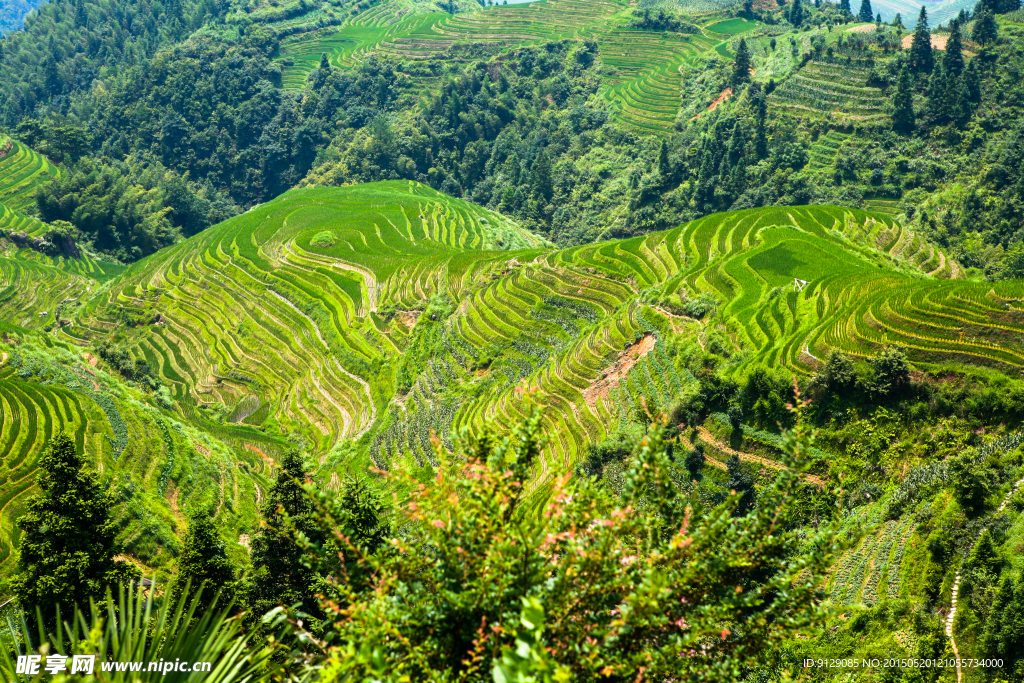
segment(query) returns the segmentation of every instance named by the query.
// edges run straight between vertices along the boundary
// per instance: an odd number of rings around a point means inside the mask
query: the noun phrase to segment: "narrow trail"
[[[953,624],[957,610],[958,594],[961,577],[959,570],[956,575],[952,591],[951,605],[951,609],[946,619],[945,630],[946,635],[949,639],[957,662],[957,682],[962,683],[962,673],[959,655],[956,643],[953,634]],[[1016,482],[1013,487],[1004,498],[996,512],[997,514],[1005,509],[1011,498],[1024,484],[1024,477]],[[973,548],[973,544],[968,551],[968,555]]]
[[[735,450],[718,440],[712,433],[702,426],[696,428],[699,435],[703,441],[713,446],[720,451],[729,455],[737,455],[742,461],[755,462],[776,470],[786,469],[782,464],[763,457]],[[801,474],[801,479],[811,482],[821,488],[826,487],[826,482],[818,476],[807,474]]]

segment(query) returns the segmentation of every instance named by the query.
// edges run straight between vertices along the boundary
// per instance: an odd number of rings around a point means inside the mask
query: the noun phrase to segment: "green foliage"
[[[296,608],[308,618],[320,618],[322,614],[313,596],[314,587],[318,580],[316,574],[303,560],[303,550],[292,537],[296,532],[313,544],[323,544],[323,533],[315,520],[313,504],[305,493],[304,485],[308,477],[306,466],[299,451],[291,448],[283,457],[274,483],[270,488],[261,510],[263,523],[252,540],[252,560],[253,572],[245,578],[244,588],[249,610],[246,617],[249,627],[262,632],[261,618],[276,607]]]
[[[409,535],[393,540],[394,551],[365,558],[384,580],[375,591],[358,592],[339,576],[332,583],[337,596],[336,629],[325,671],[338,680],[356,680],[379,670],[394,680],[404,675],[421,680],[438,680],[441,671],[475,677],[497,668],[497,676],[536,676],[512,680],[561,680],[566,676],[593,678],[609,667],[630,680],[642,669],[653,676],[685,676],[696,681],[733,678],[795,630],[822,618],[815,578],[838,546],[832,534],[816,535],[814,543],[805,544],[778,525],[799,480],[787,469],[760,494],[763,501],[745,516],[726,523],[736,509],[736,497],[710,510],[697,507],[667,479],[670,467],[660,426],[641,440],[625,474],[624,499],[616,500],[585,480],[572,488],[561,478],[533,511],[523,508],[523,475],[534,466],[540,445],[540,415],[536,411],[509,437],[482,436],[460,441],[455,455],[437,457],[443,464],[436,479],[413,485],[410,504],[398,512]],[[791,467],[805,458],[809,435],[802,428],[785,441]],[[678,657],[699,643],[715,652],[712,657]],[[543,618],[543,652],[537,631]]]
[[[192,602],[204,591],[208,597],[218,595],[216,605],[220,608],[226,608],[233,602],[236,577],[234,568],[225,551],[225,545],[213,520],[213,511],[198,508],[189,515],[187,529],[178,558],[177,569],[169,596],[170,602],[175,603],[183,599],[187,602]]]
[[[322,231],[313,237],[310,242],[311,245],[320,248],[329,248],[335,244],[337,239],[336,235],[330,231]]]
[[[985,508],[987,499],[994,487],[994,475],[987,463],[979,462],[975,453],[966,453],[950,461],[950,476],[954,493],[959,504],[969,516],[975,516],[981,513]]]
[[[741,38],[737,47],[735,60],[734,61],[731,81],[734,88],[738,88],[742,84],[750,80],[750,72],[752,64],[751,55],[745,39]]]
[[[273,644],[249,644],[238,617],[229,617],[228,609],[206,604],[198,594],[193,599],[165,600],[154,606],[154,587],[137,583],[120,585],[116,598],[109,588],[102,603],[90,598],[88,605],[64,611],[65,618],[59,627],[35,640],[29,636],[34,632],[26,622],[7,621],[4,639],[16,649],[5,647],[0,654],[0,680],[11,683],[25,680],[25,674],[18,672],[14,654],[41,655],[39,671],[43,671],[49,656],[64,656],[67,673],[72,669],[71,655],[91,655],[95,656],[91,676],[114,683],[169,681],[206,681],[214,683],[235,683],[280,680],[281,666],[270,658],[274,651]],[[126,663],[145,662],[142,672],[116,667],[115,662]],[[191,664],[208,661],[211,668],[192,672]],[[189,663],[189,669],[172,671],[170,664],[183,661]],[[87,675],[80,672],[69,677],[64,672],[62,680],[74,680]],[[160,666],[149,668],[150,662]]]
[[[930,74],[934,66],[934,59],[927,17],[926,8],[922,6],[919,18],[913,36],[909,57],[910,68],[917,74]]]
[[[40,628],[54,629],[56,623],[58,604],[83,606],[91,600],[101,599],[112,586],[136,577],[139,571],[127,561],[113,559],[120,549],[115,540],[117,525],[110,516],[113,500],[102,488],[68,435],[61,432],[49,441],[40,459],[37,482],[40,492],[29,501],[17,525],[22,531],[18,562],[18,573],[10,586],[24,610],[38,609],[42,620]]]
[[[858,19],[863,22],[871,22],[875,19],[870,0],[862,0],[858,14]]]
[[[891,114],[893,130],[905,134],[912,132],[915,126],[915,113],[913,105],[913,93],[910,74],[905,64],[900,72],[892,99],[892,110]]]

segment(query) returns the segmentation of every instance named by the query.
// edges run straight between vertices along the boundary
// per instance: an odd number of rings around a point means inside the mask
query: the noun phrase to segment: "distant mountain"
[[[5,35],[22,28],[26,15],[33,9],[42,4],[42,0],[2,0],[0,3],[0,34]]]

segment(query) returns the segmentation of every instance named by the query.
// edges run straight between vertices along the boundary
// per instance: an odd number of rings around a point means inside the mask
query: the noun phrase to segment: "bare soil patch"
[[[945,51],[948,35],[942,35],[931,35],[931,44],[933,49]],[[913,40],[913,34],[911,33],[904,36],[902,40],[902,48],[907,49],[911,47]]]
[[[652,333],[646,333],[639,340],[622,351],[615,362],[605,369],[600,378],[593,382],[583,392],[584,399],[591,408],[595,408],[599,399],[606,398],[611,389],[617,386],[625,377],[633,366],[654,348],[656,339]]]

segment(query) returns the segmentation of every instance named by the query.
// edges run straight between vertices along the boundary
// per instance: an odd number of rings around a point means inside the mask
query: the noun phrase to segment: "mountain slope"
[[[84,344],[117,338],[129,353],[158,369],[185,417],[195,419],[218,412],[229,421],[259,425],[270,434],[300,436],[322,453],[350,438],[382,468],[395,459],[429,460],[431,430],[447,443],[459,428],[477,429],[484,420],[522,416],[522,387],[536,387],[555,439],[545,465],[552,474],[577,462],[586,443],[600,442],[642,397],[664,405],[693,382],[671,351],[682,339],[698,340],[732,357],[733,374],[768,365],[808,373],[832,348],[869,356],[886,344],[902,344],[916,361],[960,360],[1010,369],[1024,365],[1019,282],[989,284],[952,280],[959,268],[940,251],[883,216],[832,207],[766,209],[720,214],[650,236],[554,251],[498,216],[412,183],[394,181],[353,187],[295,191],[138,263],[88,298],[61,335]],[[687,306],[703,296],[716,311],[699,321]]]

